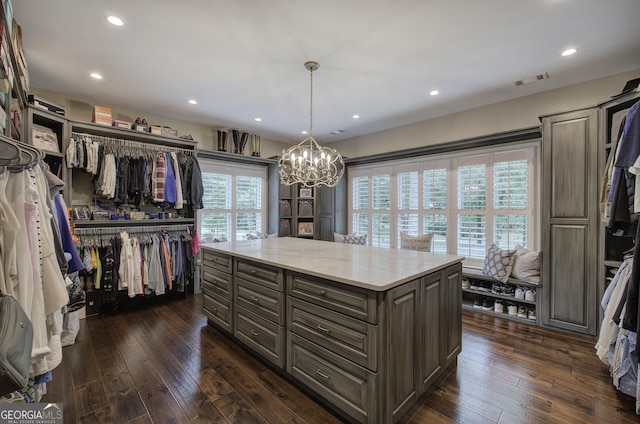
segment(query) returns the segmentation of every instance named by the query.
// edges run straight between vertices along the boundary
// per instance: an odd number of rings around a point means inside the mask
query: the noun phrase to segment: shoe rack
[[[462,305],[463,309],[500,317],[531,324],[539,325],[539,301],[541,292],[540,287],[542,285],[527,282],[513,278],[508,279],[507,284],[513,287],[514,296],[492,293],[492,287],[493,283],[498,283],[498,281],[482,273],[482,271],[477,269],[465,268],[463,271],[463,278],[469,281],[472,286],[476,286],[479,288],[462,287]],[[519,287],[535,291],[535,300],[515,299],[515,290]],[[477,297],[488,298],[490,301],[491,309],[478,308],[474,306],[474,301]],[[503,301],[505,305],[503,312],[496,312],[493,306],[497,300]],[[516,315],[509,315],[507,306],[510,302],[516,306]],[[521,307],[527,308],[527,317],[521,317],[517,315]],[[528,318],[530,309],[535,309],[535,319]]]

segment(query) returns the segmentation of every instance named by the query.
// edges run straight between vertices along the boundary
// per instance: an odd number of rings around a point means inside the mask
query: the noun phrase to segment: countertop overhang
[[[440,270],[461,261],[464,257],[455,255],[432,253],[408,250],[365,246],[289,237],[201,244],[201,249],[214,251],[310,275],[376,291],[386,291],[404,283]]]

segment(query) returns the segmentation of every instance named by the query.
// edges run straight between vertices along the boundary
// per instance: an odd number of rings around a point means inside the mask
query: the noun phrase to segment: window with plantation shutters
[[[203,209],[197,211],[197,224],[200,237],[204,239],[211,237],[225,237],[229,239],[242,240],[250,233],[265,232],[266,221],[262,211],[266,209],[266,187],[267,171],[265,166],[236,165],[230,166],[224,162],[201,159],[203,186]]]
[[[369,178],[365,176],[366,177],[356,177],[352,179],[352,200],[351,202],[353,211],[351,227],[352,231],[360,235],[368,234],[370,209],[369,200]]]
[[[472,261],[485,259],[487,247],[493,242],[504,248],[512,248],[517,244],[533,249],[537,248],[537,240],[530,235],[535,234],[532,205],[535,192],[534,169],[537,147],[536,142],[515,148],[495,147],[483,151],[454,153],[439,157],[396,161],[386,166],[355,166],[349,168],[350,212],[350,231],[369,235],[370,244],[376,246],[399,247],[400,233],[405,232],[411,235],[434,233],[432,252],[463,255]]]
[[[425,233],[433,232],[432,251],[439,253],[447,253],[447,206],[448,184],[448,169],[441,163],[432,164],[428,162],[423,173],[423,195],[422,199],[423,219],[423,224],[422,231]],[[435,168],[429,169],[432,165]]]
[[[529,206],[528,179],[528,167],[526,159],[502,160],[498,157],[493,166],[493,185],[494,227],[493,231],[495,243],[502,248],[512,249],[518,244],[524,246],[528,245],[527,234],[527,214]]]
[[[486,217],[487,187],[487,163],[491,157],[487,155],[471,157],[468,161],[466,157],[458,161],[457,173],[457,253],[470,258],[484,258],[487,244]]]
[[[417,235],[419,230],[419,197],[418,192],[419,188],[418,179],[420,174],[416,171],[399,173],[397,178],[398,182],[398,234],[404,232],[413,235]]]

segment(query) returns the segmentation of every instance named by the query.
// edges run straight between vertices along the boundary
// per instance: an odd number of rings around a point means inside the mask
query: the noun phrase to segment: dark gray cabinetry
[[[596,284],[598,265],[598,182],[599,178],[598,159],[598,109],[586,109],[573,112],[543,117],[542,216],[542,247],[545,254],[542,273],[543,285],[543,300],[541,304],[542,324],[553,327],[591,335],[596,334],[597,316]]]
[[[233,303],[232,305],[233,292],[232,261],[230,256],[210,251],[203,251],[202,260],[201,277],[203,297],[203,312],[209,321],[215,324],[228,333],[232,333]]]
[[[209,322],[227,332],[236,340],[318,397],[349,422],[384,424],[398,422],[412,410],[414,405],[435,389],[449,370],[455,367],[457,356],[461,349],[461,263],[456,263],[385,290],[380,291],[306,274],[297,269],[281,268],[274,262],[264,263],[255,257],[251,260],[204,248],[203,260],[203,286],[206,314]],[[219,304],[225,305],[228,312],[221,318]]]

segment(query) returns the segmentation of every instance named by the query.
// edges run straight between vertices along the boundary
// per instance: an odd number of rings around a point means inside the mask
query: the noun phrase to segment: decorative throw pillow
[[[250,233],[246,236],[248,241],[249,240],[263,239],[272,238],[277,238],[279,234],[275,233],[272,233],[272,234],[257,232],[255,235]]]
[[[510,277],[515,257],[515,250],[508,250],[502,249],[493,243],[489,248],[484,262],[483,273],[492,277],[499,281],[506,283]]]
[[[202,238],[200,242],[203,243],[209,243],[224,242],[228,241],[226,236],[209,236]]]
[[[334,232],[334,242],[341,243],[345,243],[344,238],[346,235],[341,234]],[[347,235],[351,236],[353,236],[356,234],[354,233],[352,233]]]
[[[416,236],[411,236],[405,232],[401,232],[400,235],[401,240],[401,244],[400,248],[403,249],[413,250],[427,252],[431,252],[432,238],[433,240],[434,233],[423,234]]]
[[[517,244],[515,248],[516,254],[515,259],[511,275],[515,278],[528,282],[536,284],[540,282],[540,270],[541,262],[540,264],[541,251],[531,251]]]
[[[347,244],[361,245],[365,245],[367,244],[366,240],[367,238],[367,234],[359,236],[353,235],[345,235],[344,238],[343,242]]]

